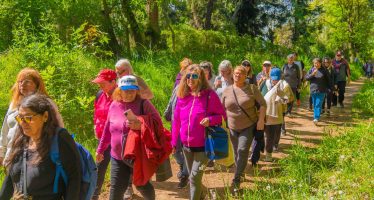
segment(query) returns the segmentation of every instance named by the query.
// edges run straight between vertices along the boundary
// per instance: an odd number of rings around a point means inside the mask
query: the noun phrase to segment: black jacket
[[[59,133],[59,148],[62,165],[68,177],[68,185],[66,189],[61,177],[57,194],[53,194],[53,188],[56,170],[55,164],[51,160],[49,154],[47,158],[46,158],[37,165],[27,162],[27,191],[33,200],[59,200],[63,199],[75,200],[79,199],[81,180],[81,166],[78,150],[73,139],[66,130]],[[10,200],[14,191],[21,191],[20,186],[22,182],[21,172],[23,160],[21,154],[10,168],[4,181],[0,193],[0,200]],[[38,154],[35,150],[28,150],[27,160],[29,160]]]
[[[309,71],[306,76],[306,80],[310,81],[310,93],[319,93],[317,92],[324,93],[329,92],[331,89],[332,88],[329,76],[329,74],[326,68],[322,67],[319,68],[317,73],[316,75],[312,75],[312,74],[315,69],[315,67],[312,67]]]

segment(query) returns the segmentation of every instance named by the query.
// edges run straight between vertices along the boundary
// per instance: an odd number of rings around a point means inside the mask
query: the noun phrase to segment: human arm
[[[265,117],[266,113],[266,109],[267,105],[265,100],[263,96],[261,94],[258,88],[256,87],[251,88],[253,89],[254,96],[256,100],[256,101],[260,106],[259,112],[259,116],[257,124],[257,130],[264,130]]]
[[[308,73],[306,75],[306,80],[311,81],[309,80],[315,79],[315,76],[318,70],[317,68],[313,67],[308,71]]]
[[[68,184],[66,188],[65,198],[70,200],[80,200],[80,188],[82,176],[81,172],[81,168],[80,155],[76,146],[75,142],[69,133],[65,130],[59,133],[59,147],[62,166],[65,171],[68,178]]]
[[[110,122],[109,117],[110,113],[108,113],[108,117],[105,124],[102,137],[101,138],[99,142],[99,144],[96,151],[97,154],[103,154],[110,144],[111,140],[110,126]],[[100,162],[99,160],[98,162]]]
[[[175,110],[176,100],[177,100],[176,91],[178,90],[178,86],[176,86],[173,90],[173,91],[167,106],[165,110],[163,115],[164,115],[165,120],[170,122],[174,119],[172,119],[173,113],[174,108]]]
[[[175,106],[174,114],[174,118],[172,122],[172,146],[175,147],[177,146],[177,142],[180,132],[181,125],[180,114],[180,102],[177,98],[176,108]]]
[[[143,99],[147,99],[149,100],[154,98],[154,96],[151,90],[148,85],[147,85],[143,79],[137,76],[137,79],[140,91],[140,95]]]
[[[3,160],[4,160],[7,149],[8,140],[7,137],[9,131],[9,127],[7,123],[8,113],[7,113],[4,118],[2,127],[0,137],[0,166],[2,166]]]

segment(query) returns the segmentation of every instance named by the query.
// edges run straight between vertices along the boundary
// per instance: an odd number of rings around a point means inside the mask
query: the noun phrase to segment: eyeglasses
[[[189,73],[186,75],[186,79],[192,79],[190,78],[194,79],[198,79],[199,77],[199,75],[197,74],[193,74]]]
[[[19,115],[15,116],[16,121],[20,124],[22,122],[30,123],[31,122],[33,117],[39,114],[33,114],[35,115],[23,116]]]

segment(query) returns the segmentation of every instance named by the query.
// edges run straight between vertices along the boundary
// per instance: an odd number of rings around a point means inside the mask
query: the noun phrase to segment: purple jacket
[[[111,148],[111,156],[117,160],[121,160],[122,143],[122,139],[123,135],[129,133],[129,128],[124,125],[126,120],[127,120],[123,112],[131,108],[135,115],[141,115],[141,98],[136,96],[136,99],[132,102],[127,103],[123,102],[113,101],[109,108],[108,115],[101,140],[97,149],[97,153],[103,154],[106,149],[107,149],[110,144]],[[161,120],[160,116],[158,112],[149,100],[144,100],[143,109],[145,115],[150,115],[155,118],[158,118],[160,122]]]
[[[218,125],[222,123],[222,117],[226,118],[226,114],[223,105],[222,105],[218,96],[212,89],[208,89],[200,92],[200,96],[193,96],[190,94],[183,98],[178,98],[176,106],[174,113],[174,120],[172,126],[172,145],[174,148],[177,144],[177,140],[179,136],[183,144],[188,147],[205,147],[205,127],[200,124],[201,120],[207,116],[209,119],[209,126]],[[209,102],[207,106],[207,100],[209,96]]]

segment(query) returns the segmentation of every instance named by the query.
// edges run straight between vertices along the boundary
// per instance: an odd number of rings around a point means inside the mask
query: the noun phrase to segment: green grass
[[[374,128],[372,118],[365,121],[361,118],[354,119],[360,121],[359,125],[351,127],[330,127],[331,130],[335,131],[335,136],[328,134],[323,139],[318,148],[311,149],[303,146],[298,143],[287,150],[288,157],[279,161],[281,172],[278,173],[274,171],[267,176],[263,182],[257,182],[254,189],[245,189],[243,199],[372,199],[374,196],[374,190],[372,189],[374,185],[374,154],[373,150],[374,144]],[[367,81],[359,94],[355,96],[353,106],[356,111],[367,111],[370,107],[369,103],[361,103],[366,101],[370,101],[366,95],[373,94],[373,82]],[[277,181],[266,181],[272,179]]]

